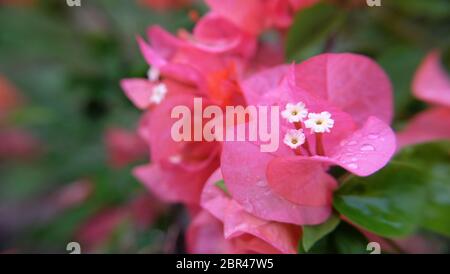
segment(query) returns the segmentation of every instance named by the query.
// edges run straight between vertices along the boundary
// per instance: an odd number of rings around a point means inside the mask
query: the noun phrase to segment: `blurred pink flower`
[[[369,232],[362,230],[360,230],[365,237],[371,242],[375,242],[379,243],[382,250],[382,252],[396,253],[417,254],[436,254],[440,253],[440,244],[436,241],[417,235],[410,236],[405,238],[393,239],[386,239]]]
[[[22,106],[23,100],[19,92],[7,79],[0,75],[0,160],[11,160],[16,159],[20,160],[32,158],[38,154],[41,150],[38,142],[30,133],[25,130],[14,127],[16,126],[11,125],[8,119],[12,112]]]
[[[19,107],[22,103],[22,98],[17,90],[7,79],[0,75],[0,125],[2,125],[7,117],[10,113],[12,111]]]
[[[48,199],[52,205],[52,207],[56,208],[61,211],[81,204],[89,198],[93,192],[93,185],[91,181],[83,179],[84,180],[79,180],[71,183],[64,187],[60,189],[55,193],[51,195]]]
[[[353,54],[324,54],[312,58],[296,66],[281,66],[265,71],[250,78],[243,85],[243,90],[249,104],[286,107],[282,114],[288,121],[283,120],[280,124],[280,141],[285,134],[285,142],[273,153],[261,153],[258,142],[224,142],[221,163],[225,183],[232,196],[245,210],[262,219],[305,225],[318,224],[326,220],[331,212],[332,192],[337,185],[336,180],[326,172],[330,166],[337,165],[358,176],[368,176],[382,168],[389,161],[396,149],[395,135],[389,126],[392,118],[393,106],[391,85],[386,75],[378,65],[368,58]],[[302,107],[307,109],[309,119],[298,117],[302,111]],[[303,140],[290,134],[294,131],[303,136]]]
[[[291,24],[296,11],[316,3],[319,0],[244,0],[206,0],[206,2],[212,10],[235,24],[242,29],[250,33],[257,35],[267,29],[272,28],[287,29]]]
[[[148,154],[148,147],[144,141],[137,133],[128,131],[124,129],[118,128],[111,128],[107,130],[105,137],[105,141],[109,158],[110,165],[116,168],[120,168],[134,162],[145,158]]]
[[[111,236],[113,232],[117,229],[120,224],[126,220],[127,216],[126,212],[120,208],[114,208],[105,210],[98,214],[92,217],[80,227],[77,233],[76,238],[83,246],[87,251],[91,252],[101,247]]]
[[[148,194],[144,194],[135,198],[127,204],[117,207],[105,209],[90,218],[83,224],[79,227],[76,233],[76,239],[82,244],[83,248],[89,252],[96,251],[108,242],[114,232],[123,224],[127,222],[131,222],[135,229],[142,230],[149,228],[160,215],[164,212],[165,208],[164,204]]]
[[[182,31],[175,36],[158,27],[151,27],[148,32],[150,44],[139,38],[138,40],[144,57],[150,66],[147,79],[126,79],[121,82],[122,87],[130,100],[139,108],[146,111],[140,123],[139,133],[150,147],[152,164],[136,168],[133,174],[162,199],[169,202],[182,202],[188,204],[197,204],[205,181],[219,165],[221,145],[216,142],[175,142],[171,137],[171,128],[176,119],[170,118],[173,107],[181,105],[193,108],[194,97],[203,98],[203,107],[214,105],[221,107],[246,104],[240,86],[241,81],[248,73],[283,60],[281,52],[267,44],[259,46],[255,37],[241,31],[231,23],[213,13],[209,13],[198,22],[192,34]],[[261,55],[269,54],[272,59],[265,61]]]
[[[204,210],[197,214],[187,231],[187,244],[188,252],[193,253],[263,253],[267,254],[276,253],[285,253],[292,254],[297,252],[297,244],[300,237],[300,227],[288,224],[284,224],[260,219],[246,212],[242,207],[214,183],[222,179],[220,170],[217,170],[207,182],[203,191],[201,204]]]
[[[398,134],[398,138],[400,147],[437,140],[450,139],[450,77],[442,66],[440,59],[441,55],[439,51],[435,50],[428,54],[420,66],[415,75],[412,86],[414,95],[419,99],[431,104],[431,108],[420,113],[413,117],[405,129]]]
[[[31,134],[26,131],[18,129],[11,128],[5,129],[0,129],[0,160],[15,160],[13,159],[22,160],[31,159],[40,153],[40,144]]]

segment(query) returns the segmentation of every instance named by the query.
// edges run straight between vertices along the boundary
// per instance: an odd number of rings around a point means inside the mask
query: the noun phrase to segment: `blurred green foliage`
[[[103,135],[108,127],[118,127],[134,129],[140,114],[125,97],[119,86],[119,81],[124,77],[144,76],[148,68],[140,54],[135,41],[136,35],[145,35],[146,28],[153,24],[160,24],[171,31],[192,26],[187,10],[159,12],[137,5],[137,1],[121,0],[83,1],[83,6],[69,8],[63,0],[38,1],[34,6],[24,7],[0,6],[0,73],[14,83],[26,99],[26,104],[12,115],[10,123],[27,129],[42,142],[43,155],[38,160],[22,163],[9,161],[0,163],[0,204],[5,205],[21,203],[38,197],[79,179],[87,178],[94,183],[94,193],[86,203],[63,214],[49,223],[24,228],[6,242],[0,241],[0,250],[7,248],[17,248],[21,251],[46,252],[56,251],[65,253],[65,247],[82,221],[101,209],[126,202],[143,189],[131,175],[131,167],[115,170],[108,166]],[[110,248],[110,251],[121,252],[121,250]]]

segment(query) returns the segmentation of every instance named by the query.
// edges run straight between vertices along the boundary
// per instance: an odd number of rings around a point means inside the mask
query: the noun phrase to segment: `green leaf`
[[[450,142],[438,142],[419,145],[407,148],[402,151],[401,158],[413,162],[429,172],[426,183],[427,193],[427,199],[424,218],[422,224],[426,228],[433,231],[450,237],[450,184],[449,180],[450,176]]]
[[[416,167],[410,165],[402,164],[394,161],[386,167],[372,176],[364,178],[358,177],[352,177],[340,187],[335,194],[334,205],[337,210],[352,222],[368,230],[385,237],[399,237],[408,235],[414,232],[422,218],[426,195],[424,185],[425,185],[427,173]]]
[[[436,20],[443,19],[450,19],[450,2],[447,0],[429,0],[425,1],[421,0],[397,0],[395,1],[386,1],[388,6],[396,9],[410,16],[415,16],[429,18]]]
[[[224,182],[224,180],[220,180],[216,182],[215,185],[223,191],[228,195],[229,195],[228,189],[227,188]]]
[[[301,242],[303,246],[303,250],[307,252],[313,247],[315,243],[333,231],[337,227],[340,222],[339,215],[334,214],[324,223],[319,225],[313,226],[303,226],[303,234]]]
[[[344,12],[333,5],[322,3],[320,3],[309,8],[302,10],[296,15],[293,23],[288,33],[286,47],[286,56],[288,60],[302,60],[322,52],[329,37],[343,21],[344,17]]]
[[[335,233],[333,238],[335,246],[337,253],[344,254],[368,254],[367,247],[368,241],[356,228],[346,223],[342,222],[339,226]]]
[[[450,185],[448,179],[450,175],[450,141],[423,144],[404,148],[388,166],[374,175],[366,178],[353,177],[343,184],[336,194],[334,205],[337,210],[352,221],[368,230],[385,237],[397,237],[410,235],[418,226],[450,237]]]
[[[369,252],[366,250],[368,242],[366,238],[354,227],[344,222],[340,222],[340,223],[335,230],[318,241],[308,252],[304,251],[302,245],[299,245],[299,253],[320,254],[366,254]]]

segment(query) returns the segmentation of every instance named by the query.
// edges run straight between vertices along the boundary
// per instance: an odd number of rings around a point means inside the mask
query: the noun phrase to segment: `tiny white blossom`
[[[164,99],[167,92],[167,87],[165,84],[161,83],[160,83],[153,88],[151,97],[150,98],[150,102],[153,103],[157,104],[161,103],[163,99]]]
[[[282,117],[286,119],[291,123],[299,122],[304,120],[307,116],[308,115],[308,111],[304,103],[302,102],[298,102],[297,104],[293,104],[289,103],[286,105],[285,110],[281,113]]]
[[[317,133],[321,133],[330,132],[330,130],[334,125],[334,121],[331,117],[331,113],[324,111],[324,112],[318,113],[309,113],[308,116],[308,120],[305,121],[305,127],[311,129],[311,132]]]
[[[284,143],[290,147],[290,148],[295,149],[305,143],[305,136],[302,129],[297,130],[295,129],[290,129],[285,135],[284,139]]]
[[[160,73],[159,69],[152,67],[150,67],[147,73],[147,76],[150,81],[153,82],[157,81],[160,77]]]

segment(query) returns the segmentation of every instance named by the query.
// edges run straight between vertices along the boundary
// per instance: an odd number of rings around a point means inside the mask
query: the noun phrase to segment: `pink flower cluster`
[[[148,30],[148,41],[139,38],[138,43],[149,68],[147,78],[124,79],[121,84],[127,96],[143,113],[138,132],[149,146],[151,163],[134,169],[134,175],[164,202],[185,204],[191,215],[191,222],[187,232],[187,249],[193,253],[296,253],[302,225],[314,225],[326,222],[332,211],[332,195],[337,186],[337,181],[329,172],[331,167],[338,166],[357,176],[368,176],[383,168],[397,150],[396,137],[390,126],[393,116],[393,103],[392,88],[388,77],[374,61],[361,55],[347,53],[318,55],[299,64],[283,64],[283,53],[277,46],[260,40],[259,35],[267,29],[285,30],[291,23],[295,12],[317,1],[311,0],[206,0],[212,10],[198,21],[192,33],[181,30],[175,36],[155,25]],[[203,98],[203,106],[277,106],[282,110],[279,131],[281,143],[277,151],[270,153],[260,152],[258,142],[245,141],[239,142],[175,142],[171,137],[171,127],[175,121],[171,116],[172,107],[183,105],[193,109],[193,98]],[[433,102],[442,89],[449,89],[448,79],[438,78],[433,86],[425,86],[429,79],[441,74],[436,66],[437,53],[433,53],[427,58],[418,74],[414,85],[417,97]],[[445,107],[435,108],[417,118],[410,127],[413,132],[428,118],[443,122],[448,121],[448,103],[439,96],[438,101]],[[441,136],[450,136],[449,132],[442,129]],[[249,127],[252,121],[236,126]],[[405,137],[404,143],[414,142]]]

